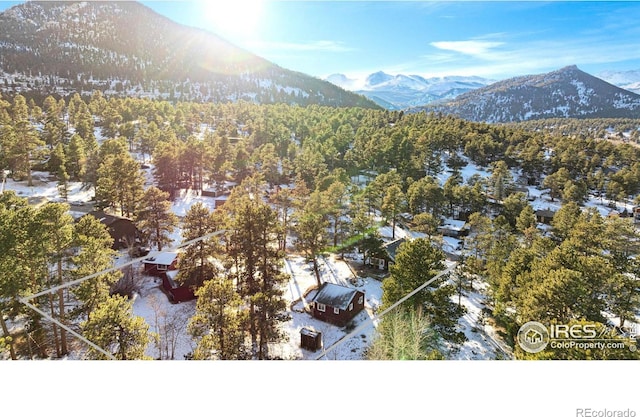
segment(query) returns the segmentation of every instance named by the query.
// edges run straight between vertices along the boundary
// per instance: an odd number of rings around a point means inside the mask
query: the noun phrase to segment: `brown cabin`
[[[358,313],[364,309],[364,293],[356,289],[326,282],[321,286],[313,300],[312,305],[312,315],[316,318],[323,321],[342,327],[352,320]]]
[[[549,225],[552,223],[555,213],[554,211],[550,210],[539,210],[535,211],[536,220],[540,223],[546,224]]]
[[[114,241],[112,248],[116,250],[128,248],[133,246],[138,236],[138,231],[133,221],[127,218],[107,214],[102,211],[93,211],[86,214],[93,216],[105,225],[110,235]]]
[[[380,251],[373,253],[366,257],[366,264],[378,269],[388,271],[390,266],[395,262],[396,253],[398,249],[401,244],[407,241],[407,238],[403,237],[383,244]]]

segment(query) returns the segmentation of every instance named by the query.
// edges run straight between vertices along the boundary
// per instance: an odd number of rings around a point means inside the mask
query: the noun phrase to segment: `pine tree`
[[[392,239],[395,239],[395,229],[398,215],[401,213],[404,206],[404,194],[399,185],[396,184],[387,189],[383,201],[381,209],[386,218],[391,221],[392,231]]]
[[[215,238],[212,239],[203,239],[186,246],[180,255],[178,264],[179,272],[177,278],[179,282],[186,283],[199,288],[205,281],[214,277],[217,273],[217,266],[212,260],[218,250]],[[204,204],[198,202],[192,206],[187,212],[183,222],[182,235],[183,242],[187,242],[200,238],[216,231],[217,227],[216,219]]]
[[[232,281],[218,275],[205,283],[196,293],[198,297],[195,314],[190,321],[188,328],[189,332],[197,341],[197,346],[194,352],[194,359],[213,359],[232,360],[245,359],[249,356],[244,343],[244,328],[247,318],[247,310],[242,308],[242,299],[236,291]]]
[[[49,276],[49,286],[61,285],[65,282],[68,274],[66,266],[71,255],[73,231],[73,219],[68,213],[69,205],[59,203],[51,203],[40,208],[36,216],[44,248],[49,257],[49,263],[55,268]],[[61,288],[57,290],[58,304],[56,313],[53,303],[53,293],[49,294],[50,309],[52,316],[57,317],[63,324],[66,320],[65,289]],[[60,326],[60,340],[57,339],[57,325],[53,327],[57,355],[60,357],[68,354],[66,330]]]
[[[341,233],[343,218],[347,212],[347,188],[341,181],[334,181],[324,193],[324,198],[327,204],[327,209],[326,209],[328,220],[330,221],[333,238],[333,246],[337,248]]]
[[[395,262],[390,268],[390,275],[383,283],[382,310],[386,309],[435,276],[443,269],[444,256],[441,250],[434,247],[428,239],[415,239],[401,244],[397,251]],[[415,294],[404,303],[414,311],[422,311],[430,321],[434,329],[444,338],[455,343],[459,343],[464,340],[464,334],[456,331],[457,319],[462,316],[464,309],[457,306],[450,298],[455,293],[455,289],[452,285],[444,283],[447,278],[443,277],[433,282],[430,286]]]
[[[226,237],[229,253],[235,264],[235,277],[237,286],[249,312],[248,320],[252,357],[259,359],[268,359],[269,355],[268,349],[269,343],[279,341],[284,337],[279,327],[280,323],[289,319],[285,313],[286,303],[283,298],[282,284],[288,279],[281,271],[283,253],[278,249],[277,236],[281,233],[276,212],[267,204],[259,199],[261,194],[256,191],[261,189],[264,182],[257,178],[250,177],[237,187],[224,207],[229,217],[228,233]]]
[[[117,295],[109,297],[90,313],[87,320],[81,323],[82,334],[90,341],[111,354],[118,360],[134,360],[147,359],[145,352],[147,346],[151,339],[149,332],[149,326],[142,317],[134,317],[132,303],[124,297]],[[90,347],[87,356],[91,359],[105,359],[104,354]]]
[[[29,110],[24,97],[18,94],[14,98],[11,114],[12,118],[10,126],[5,126],[5,145],[8,148],[7,152],[10,163],[10,169],[13,171],[14,179],[27,177],[28,186],[33,186],[31,171],[32,159],[35,155],[39,147],[44,144],[40,139],[29,119]]]
[[[179,162],[179,155],[183,152],[184,144],[176,139],[165,142],[159,142],[153,153],[154,170],[153,174],[158,187],[163,191],[168,192],[171,199],[175,198],[175,192],[179,189],[181,180],[183,175]]]
[[[93,216],[86,215],[80,218],[74,225],[73,246],[77,249],[71,260],[73,268],[70,272],[70,277],[75,280],[101,272],[113,266],[116,253],[111,247],[113,243],[113,239],[104,225]],[[70,289],[78,302],[77,306],[71,312],[72,317],[86,319],[88,315],[109,297],[111,287],[122,275],[121,271],[112,271],[81,282]]]
[[[400,307],[385,316],[380,323],[376,337],[371,345],[367,350],[366,359],[371,360],[425,360],[444,359],[442,338],[432,329],[429,320],[418,311]]]
[[[140,203],[140,207],[136,219],[136,223],[138,228],[144,237],[145,241],[156,246],[159,251],[162,251],[163,246],[172,242],[169,236],[178,224],[178,218],[171,210],[171,204],[168,200],[168,193],[162,191],[155,186],[151,186],[145,192]]]
[[[137,206],[143,193],[143,185],[144,181],[137,162],[125,151],[113,155],[109,154],[104,158],[97,171],[97,184],[95,194],[98,207],[108,207],[117,208],[120,214],[126,216],[132,216],[135,212]]]
[[[324,246],[324,237],[329,224],[324,213],[324,205],[321,194],[322,193],[314,192],[302,211],[297,214],[297,225],[295,228],[297,234],[296,241],[296,246],[305,253],[308,258],[312,260],[318,286],[322,284],[318,267],[317,257]]]
[[[74,134],[70,140],[68,148],[66,165],[66,169],[71,179],[76,181],[83,178],[87,161],[83,140],[78,134]]]
[[[16,360],[17,356],[15,347],[4,318],[6,314],[11,319],[15,318],[21,311],[22,307],[17,298],[27,292],[30,283],[26,274],[25,265],[21,263],[21,259],[28,256],[23,252],[22,244],[29,245],[29,231],[34,215],[34,209],[27,205],[26,199],[18,198],[12,190],[0,194],[0,252],[4,255],[0,257],[0,322],[2,326],[2,336],[4,337],[12,359]],[[39,287],[31,287],[31,291],[37,291]]]

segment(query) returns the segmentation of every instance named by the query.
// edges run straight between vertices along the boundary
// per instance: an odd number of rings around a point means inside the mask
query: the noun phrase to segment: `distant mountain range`
[[[463,93],[485,86],[495,81],[479,77],[473,77],[454,76],[426,78],[418,75],[391,75],[381,71],[369,75],[363,81],[349,78],[343,74],[333,74],[325,79],[330,82],[347,90],[353,91],[367,97],[386,109],[393,110],[399,110],[421,106],[430,103],[454,98]]]
[[[559,70],[544,74],[517,77],[498,82],[460,95],[454,99],[443,103],[434,104],[412,109],[413,112],[423,110],[455,115],[468,120],[493,123],[525,121],[533,119],[558,118],[640,118],[640,95],[621,88],[581,71],[575,66],[569,66]]]
[[[140,3],[127,1],[81,2],[34,2],[30,1],[0,12],[0,91],[8,95],[19,93],[34,96],[58,95],[65,96],[77,92],[85,95],[100,89],[106,95],[148,97],[172,100],[207,101],[221,102],[243,100],[261,103],[316,104],[335,106],[354,106],[378,108],[372,101],[317,78],[285,69],[233,45],[209,32],[181,25],[156,13]]]
[[[610,83],[619,87],[635,93],[640,95],[640,70],[630,70],[628,71],[604,71],[597,74],[598,77]]]

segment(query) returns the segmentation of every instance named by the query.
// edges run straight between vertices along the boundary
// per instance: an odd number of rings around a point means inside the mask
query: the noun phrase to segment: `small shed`
[[[301,338],[301,347],[307,350],[314,352],[322,348],[322,333],[308,328],[303,328],[300,330]]]

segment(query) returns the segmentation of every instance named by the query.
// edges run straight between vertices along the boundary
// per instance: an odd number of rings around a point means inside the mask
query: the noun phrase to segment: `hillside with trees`
[[[462,340],[454,325],[462,310],[452,300],[473,282],[486,284],[491,318],[520,357],[529,357],[514,344],[519,326],[530,320],[567,323],[585,321],[608,327],[614,317],[621,327],[636,320],[640,300],[636,261],[638,233],[628,208],[640,204],[640,149],[630,144],[503,125],[490,125],[432,113],[409,114],[371,109],[317,106],[259,105],[247,102],[212,104],[109,97],[97,92],[90,97],[75,95],[66,100],[47,97],[40,102],[17,95],[0,99],[0,169],[7,175],[3,182],[36,181],[32,173],[45,174],[59,183],[60,200],[36,208],[15,194],[4,192],[1,199],[0,266],[2,323],[22,317],[38,343],[32,357],[63,357],[70,353],[68,326],[81,332],[117,359],[140,358],[151,337],[143,323],[131,320],[126,305],[113,289],[122,276],[115,271],[55,292],[48,289],[112,267],[115,257],[102,224],[72,221],[64,191],[71,181],[81,181],[93,194],[95,207],[133,219],[143,231],[141,245],[162,250],[173,228],[179,228],[184,242],[217,232],[216,236],[190,244],[179,257],[179,281],[192,283],[199,296],[189,331],[197,343],[193,358],[272,359],[270,346],[283,338],[278,326],[289,318],[281,290],[287,279],[281,264],[291,247],[308,258],[317,275],[319,254],[375,246],[377,219],[390,226],[400,224],[425,236],[399,248],[397,261],[384,282],[384,307],[392,304],[420,283],[442,270],[443,250],[440,227],[447,217],[466,221],[470,228],[460,257],[459,288],[445,278],[403,306],[409,320],[428,321],[434,339],[423,341],[431,348]],[[230,192],[223,206],[212,211],[196,205],[178,220],[170,212],[170,204],[185,190]],[[549,226],[540,225],[527,194],[534,189],[560,207]],[[553,358],[637,357],[629,351],[612,353],[550,352]],[[3,345],[14,358],[25,345],[23,336],[13,336],[3,324]],[[599,199],[626,210],[610,216],[592,208]],[[48,321],[16,300],[26,297],[61,324]],[[110,325],[129,329],[126,340],[109,338]],[[470,164],[477,168],[475,175],[467,175]],[[436,357],[443,353],[430,350],[427,356]],[[379,349],[377,355],[394,355]]]

